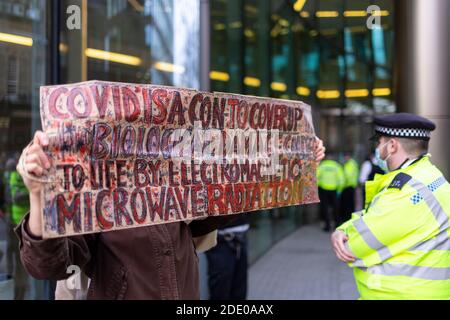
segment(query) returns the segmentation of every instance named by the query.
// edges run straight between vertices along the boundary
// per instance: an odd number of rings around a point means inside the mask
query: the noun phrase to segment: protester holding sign
[[[174,156],[175,145],[166,142],[162,136],[171,129],[186,127],[184,116],[188,115],[192,104],[190,117],[203,120],[206,126],[213,124],[213,98],[206,102],[194,92],[185,95],[183,91],[155,88],[144,94],[142,85],[133,88],[95,82],[84,86],[45,88],[41,95],[41,110],[45,132],[37,132],[31,144],[23,150],[18,169],[30,193],[31,209],[16,230],[20,240],[21,257],[25,267],[34,278],[58,280],[69,278],[68,267],[78,266],[91,280],[88,299],[199,299],[198,263],[192,238],[203,236],[230,221],[234,214],[266,207],[287,205],[291,202],[306,203],[314,200],[314,180],[305,182],[305,177],[314,176],[315,163],[323,158],[325,149],[321,141],[308,131],[303,114],[295,120],[300,113],[285,106],[275,108],[276,127],[291,134],[281,135],[291,152],[288,161],[282,161],[280,176],[290,180],[249,181],[261,175],[257,166],[238,175],[236,171],[247,167],[235,165],[233,170],[220,163],[195,164],[178,161],[185,153]],[[229,109],[226,113],[230,115],[226,122],[217,117],[217,128],[220,132],[232,125],[243,126],[253,122],[248,117],[233,124],[229,120],[236,117]],[[223,108],[229,107],[235,98],[229,96],[223,100]],[[54,136],[53,127],[64,134]],[[299,160],[300,151],[309,156]],[[209,108],[211,117],[201,113]],[[89,115],[95,109],[99,111],[95,116]],[[262,110],[259,103],[253,110]],[[124,122],[136,124],[123,127]],[[141,92],[141,98],[136,97],[135,92]],[[297,153],[295,142],[296,138],[299,142]],[[149,134],[153,130],[163,134]],[[195,161],[195,151],[190,159]],[[207,158],[203,152],[200,159]]]
[[[101,232],[179,221],[194,220],[216,215],[226,215],[284,206],[318,202],[313,154],[313,146],[316,140],[309,106],[301,102],[219,93],[211,93],[179,88],[91,81],[86,83],[41,87],[41,108],[42,126],[50,139],[46,153],[54,164],[48,173],[51,177],[44,186],[42,211],[44,238]]]

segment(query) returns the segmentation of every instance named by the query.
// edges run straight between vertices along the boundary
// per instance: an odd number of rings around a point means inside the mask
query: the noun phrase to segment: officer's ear
[[[396,153],[401,147],[400,143],[397,138],[393,138],[389,141],[388,148],[389,153]]]

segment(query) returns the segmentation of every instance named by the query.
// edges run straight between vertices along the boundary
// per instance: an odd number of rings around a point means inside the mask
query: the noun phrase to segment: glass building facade
[[[38,281],[28,276],[21,266],[18,254],[18,244],[11,230],[16,223],[11,218],[12,202],[19,203],[17,199],[11,199],[12,188],[25,191],[11,182],[20,151],[28,144],[34,131],[40,128],[39,101],[39,86],[47,84],[70,83],[95,79],[136,83],[148,83],[199,88],[199,6],[200,2],[195,0],[88,0],[5,0],[0,2],[0,150],[2,181],[1,195],[0,244],[0,299],[51,299],[55,285],[46,281]],[[25,201],[19,202],[25,213],[29,207],[24,194]]]
[[[331,151],[352,151],[365,139],[358,131],[358,127],[352,124],[365,121],[365,115],[393,111],[392,79],[393,71],[393,1],[335,0],[292,1],[276,0],[244,0],[226,1],[216,0],[211,2],[211,90],[240,92],[246,94],[284,98],[304,101],[312,105],[316,116],[319,136],[323,138]],[[339,129],[346,138],[337,140]],[[372,10],[379,10],[372,15]]]
[[[20,152],[40,126],[39,103],[39,86],[49,84],[70,83],[94,79],[138,83],[150,83],[219,91],[302,100],[312,105],[318,134],[331,152],[353,151],[360,159],[365,152],[365,139],[372,112],[393,111],[392,90],[393,1],[337,0],[231,0],[88,0],[1,0],[0,5],[0,171],[1,175],[0,202],[0,299],[46,299],[51,297],[54,289],[50,282],[31,279],[21,267],[17,252],[18,244],[12,232],[15,221],[11,217],[12,204],[16,202],[25,212],[28,206],[23,187],[12,179]],[[249,244],[251,263],[278,240],[312,218],[304,208],[291,207],[261,212],[252,216]],[[201,39],[201,21],[207,20],[210,27],[209,38],[206,42]],[[367,29],[368,17],[379,18],[379,28]],[[366,9],[372,5],[380,7],[377,16],[367,14]],[[200,53],[205,45],[209,48],[209,61],[202,60]],[[209,5],[208,17],[201,17],[201,7],[206,1]],[[201,83],[201,70],[209,74],[210,84]]]
[[[231,92],[304,101],[312,106],[317,134],[325,141],[328,153],[352,152],[354,157],[361,162],[370,151],[367,146],[373,113],[394,112],[393,93],[393,1],[345,0],[301,0],[295,1],[273,0],[212,0],[211,5],[211,90]],[[298,206],[267,211],[261,214],[251,215],[252,225],[250,232],[250,261],[254,261],[272,245],[301,224],[313,219],[315,206],[302,207]]]

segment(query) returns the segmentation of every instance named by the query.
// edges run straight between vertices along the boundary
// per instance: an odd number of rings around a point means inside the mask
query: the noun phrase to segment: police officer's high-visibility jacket
[[[342,191],[345,181],[344,173],[342,167],[338,162],[333,160],[328,159],[320,162],[317,170],[318,186],[324,190],[337,191]]]
[[[344,165],[344,169],[345,183],[344,188],[348,188],[351,187],[356,188],[358,184],[359,170],[357,162],[353,159],[349,159],[351,160],[346,161]]]
[[[30,209],[28,195],[28,190],[25,185],[21,177],[17,171],[13,171],[10,175],[10,189],[12,200],[11,214],[14,225],[18,225],[23,217]]]
[[[348,265],[354,268],[354,274],[358,289],[362,299],[450,299],[450,224],[449,220],[450,210],[450,185],[439,170],[430,162],[428,156],[424,156],[406,168],[396,170],[387,174],[376,176],[374,180],[366,183],[367,206],[363,211],[353,214],[351,219],[337,229],[346,233],[349,239],[346,244],[348,248],[358,259]]]

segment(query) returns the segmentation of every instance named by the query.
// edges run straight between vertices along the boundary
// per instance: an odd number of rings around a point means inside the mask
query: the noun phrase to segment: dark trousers
[[[14,232],[14,226],[11,224],[9,228],[9,235],[7,251],[7,270],[8,274],[13,275],[15,287],[14,300],[24,300],[26,293],[29,289],[28,280],[28,275],[23,266],[20,257],[19,240]]]
[[[341,197],[341,206],[338,219],[340,224],[350,219],[351,218],[351,214],[355,211],[355,188],[351,187],[347,187],[349,188],[344,189],[342,194]]]
[[[331,225],[332,221],[337,225],[337,208],[338,210],[337,201],[337,192],[335,191],[326,190],[319,188],[320,208],[320,212],[321,218],[325,223],[324,231],[328,231],[331,230]]]
[[[247,291],[247,271],[248,267],[247,256],[247,244],[246,233],[233,233],[232,236],[226,236],[218,235],[218,241],[217,246],[206,252],[208,263],[208,282],[210,294],[210,300],[242,300],[246,299]]]

